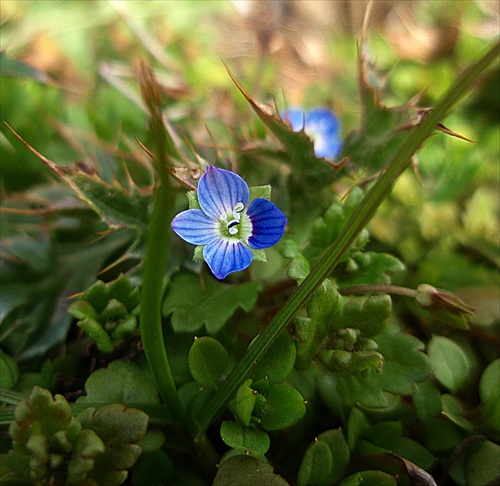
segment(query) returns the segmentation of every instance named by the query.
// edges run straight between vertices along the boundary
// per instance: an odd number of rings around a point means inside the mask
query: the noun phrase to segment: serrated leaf
[[[318,436],[308,448],[305,453],[300,466],[297,481],[298,486],[306,485],[315,486],[326,486],[337,483],[343,475],[349,460],[349,448],[341,429],[325,431]]]
[[[417,390],[416,382],[421,381],[430,375],[433,370],[432,364],[427,356],[421,352],[423,345],[419,340],[412,336],[402,333],[395,333],[390,330],[386,330],[372,338],[379,344],[379,351],[384,358],[384,365],[379,374],[370,369],[366,376],[348,375],[339,377],[339,391],[346,406],[352,406],[358,401],[368,407],[378,408],[386,405],[387,401],[382,392],[386,391],[398,395],[411,395]]]
[[[344,304],[342,308],[341,318],[336,320],[334,324],[334,329],[351,328],[359,329],[362,332],[363,336],[372,337],[376,334],[380,333],[386,326],[386,321],[391,313],[392,307],[391,298],[387,295],[374,295],[367,297],[344,297]]]
[[[451,391],[455,391],[464,383],[468,376],[470,369],[467,357],[458,344],[454,341],[448,338],[441,336],[434,336],[428,344],[428,354],[435,368],[435,375],[439,382],[445,386]]]
[[[194,379],[202,386],[216,386],[221,381],[222,376],[228,365],[229,361],[229,357],[227,352],[221,343],[215,339],[207,336],[208,337],[195,338],[194,342],[189,351],[188,358],[188,363],[190,372]]]
[[[172,326],[176,332],[196,332],[204,325],[210,334],[216,334],[239,307],[248,312],[254,307],[258,294],[262,288],[262,283],[255,281],[247,282],[240,284],[228,284],[219,282],[210,277],[205,277],[203,281],[197,276],[191,273],[180,273],[172,277],[163,306],[163,313],[166,317],[171,314]]]
[[[94,467],[88,476],[102,486],[113,486],[122,484],[128,476],[128,471],[136,462],[142,451],[141,447],[137,444],[145,435],[149,419],[148,415],[140,410],[128,408],[118,404],[109,404],[100,409],[88,408],[78,416],[84,428],[92,430],[101,438],[105,445],[105,451],[96,458]]]
[[[326,279],[318,289],[313,294],[307,305],[307,311],[310,318],[314,320],[316,324],[318,341],[320,341],[325,338],[331,326],[335,326],[340,312],[342,308],[343,301],[340,295],[334,287],[330,279]]]
[[[221,437],[225,444],[246,454],[250,454],[258,456],[264,455],[270,447],[270,440],[268,434],[262,431],[234,422],[222,421],[220,431]]]
[[[391,274],[402,272],[405,268],[402,262],[395,257],[387,253],[367,252],[356,252],[351,257],[355,270],[340,276],[337,280],[339,287],[350,285],[379,284],[391,284]]]
[[[151,376],[140,368],[133,362],[121,360],[116,360],[109,363],[108,367],[97,370],[90,375],[85,384],[87,395],[82,397],[78,398],[77,403],[159,403],[159,397],[155,382]]]
[[[226,460],[220,465],[212,486],[256,485],[277,486],[289,486],[288,482],[280,476],[274,473],[272,466],[256,458],[243,455],[237,455]]]

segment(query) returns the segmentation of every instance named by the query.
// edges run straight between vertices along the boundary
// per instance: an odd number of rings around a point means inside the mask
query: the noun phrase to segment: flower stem
[[[200,433],[206,430],[212,421],[221,411],[251,370],[269,348],[282,330],[290,324],[295,315],[319,286],[332,272],[337,264],[375,213],[377,209],[388,194],[398,177],[410,165],[412,156],[432,133],[437,125],[454,105],[470,90],[480,75],[498,56],[500,44],[497,43],[477,62],[468,67],[450,88],[423,122],[412,131],[383,172],[365,196],[359,207],[347,222],[337,238],[327,250],[318,264],[290,297],[266,328],[248,349],[240,361],[197,418]]]
[[[166,223],[172,216],[175,195],[170,184],[169,171],[169,157],[167,152],[170,140],[167,135],[160,107],[160,100],[158,87],[152,71],[143,64],[140,71],[142,95],[149,109],[151,117],[151,130],[156,138],[156,157],[155,164],[157,171],[158,181],[156,186],[154,207],[147,235],[146,248],[143,270],[143,281],[141,297],[140,326],[141,339],[149,365],[157,384],[161,397],[168,406],[174,419],[182,421],[184,414],[173,378],[166,351],[163,335],[161,311],[163,292],[163,281],[169,249],[170,232],[166,229]]]
[[[410,297],[414,297],[417,295],[417,291],[413,289],[409,288],[391,285],[379,284],[368,284],[364,285],[359,285],[337,288],[337,290],[340,294],[345,296],[350,295],[357,295],[362,294],[373,293],[380,294],[380,293],[396,295],[401,295]]]

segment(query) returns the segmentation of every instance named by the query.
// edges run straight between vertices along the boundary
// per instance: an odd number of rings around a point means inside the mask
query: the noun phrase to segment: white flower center
[[[232,213],[232,218],[231,220],[227,222],[227,226],[229,234],[234,235],[238,234],[239,230],[238,226],[239,226],[241,219],[241,214],[244,208],[244,204],[240,202],[238,202],[235,206]]]

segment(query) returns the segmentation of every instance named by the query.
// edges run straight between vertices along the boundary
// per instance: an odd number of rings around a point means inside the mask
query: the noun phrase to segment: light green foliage
[[[457,391],[467,378],[469,371],[469,364],[465,354],[457,343],[450,339],[442,336],[435,336],[430,341],[428,345],[428,353],[435,369],[435,375],[442,385],[453,391]]]
[[[229,446],[242,452],[243,453],[258,456],[264,455],[270,447],[270,440],[268,434],[264,432],[235,422],[224,421],[222,422],[220,432],[222,440]]]
[[[85,384],[86,396],[79,397],[78,402],[83,403],[158,403],[159,399],[157,388],[150,374],[145,372],[134,363],[121,360],[116,360],[108,364],[108,367],[97,370],[90,375]]]
[[[0,484],[151,485],[492,485],[499,478],[500,361],[498,360],[498,51],[486,27],[496,20],[494,11],[482,2],[374,2],[361,33],[350,24],[338,2],[175,2],[172,8],[162,8],[161,2],[2,2],[2,51],[0,57],[2,124],[0,136]],[[268,251],[266,263],[215,281],[203,261],[202,247],[192,248],[172,236],[171,219],[186,207],[200,208],[195,187],[208,164],[239,173],[250,186],[250,198],[271,198],[289,220],[282,241]],[[334,108],[341,125],[342,152],[334,162],[315,157],[315,146],[304,130],[295,133],[280,114],[288,108]],[[364,2],[352,2],[352,19],[363,19]],[[256,261],[266,262],[264,250],[251,250]],[[328,24],[330,18],[345,24],[342,30]],[[380,19],[390,19],[391,28],[380,29]],[[421,33],[418,43],[405,33]]]
[[[194,332],[200,330],[204,324],[210,334],[216,334],[239,307],[249,312],[253,307],[259,292],[262,288],[262,283],[255,281],[236,285],[219,282],[208,276],[202,280],[196,275],[189,273],[179,273],[173,277],[169,285],[163,307],[163,313],[166,317],[171,314],[172,326],[176,332]]]
[[[105,452],[106,446],[101,436],[73,417],[70,406],[61,394],[53,396],[46,390],[35,386],[28,400],[22,402],[16,407],[15,418],[10,427],[9,432],[13,442],[13,449],[1,459],[6,468],[0,479],[29,479],[39,484],[49,484],[53,483],[78,485],[82,484],[93,485],[99,484],[90,479],[91,472],[95,466],[95,460]]]
[[[422,352],[423,344],[416,338],[406,334],[394,332],[389,329],[373,337],[378,346],[378,350],[384,358],[384,364],[379,372],[371,368],[366,375],[344,375],[339,378],[339,391],[343,401],[348,406],[353,406],[357,401],[368,407],[383,407],[388,403],[383,391],[399,395],[410,395],[416,392],[416,382],[421,381],[432,373],[433,367],[428,357]]]
[[[114,350],[117,344],[124,338],[138,334],[138,327],[137,318],[139,309],[140,297],[139,288],[133,286],[127,277],[122,274],[119,278],[107,285],[100,280],[95,283],[75,302],[69,307],[68,311],[79,320],[78,324],[96,343],[99,349],[104,352],[110,352]]]

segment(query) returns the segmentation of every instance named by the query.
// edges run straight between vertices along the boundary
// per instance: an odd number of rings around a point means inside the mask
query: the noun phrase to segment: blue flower
[[[203,247],[203,257],[217,279],[223,279],[230,273],[247,269],[254,257],[252,250],[261,250],[275,245],[282,238],[287,220],[286,216],[269,200],[262,198],[257,198],[250,201],[250,190],[245,181],[236,174],[210,165],[199,181],[197,193],[200,209],[189,209],[180,213],[172,220],[171,227],[180,237],[189,243]]]
[[[332,161],[340,154],[343,144],[340,135],[340,125],[337,117],[332,111],[326,108],[320,107],[307,111],[297,108],[291,108],[281,113],[282,119],[290,125],[293,131],[298,132],[304,130],[305,134],[313,140],[314,144],[314,152],[316,157],[326,159]]]

